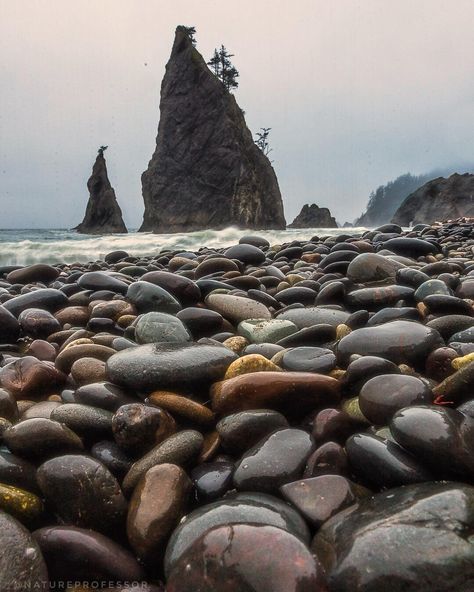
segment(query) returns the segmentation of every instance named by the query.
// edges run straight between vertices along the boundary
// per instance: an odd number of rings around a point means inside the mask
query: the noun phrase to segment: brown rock
[[[26,356],[8,364],[1,370],[0,379],[3,387],[13,394],[17,399],[30,398],[35,399],[46,393],[50,392],[64,384],[66,380],[66,376],[50,362],[41,361],[31,356]]]
[[[148,398],[148,402],[161,408],[166,410],[174,416],[200,425],[207,426],[211,425],[214,421],[214,413],[208,408],[203,405],[184,396],[165,391],[154,391]]]
[[[98,382],[105,381],[106,377],[105,366],[105,362],[92,357],[86,357],[78,359],[74,362],[71,368],[71,374],[77,384],[82,385]]]

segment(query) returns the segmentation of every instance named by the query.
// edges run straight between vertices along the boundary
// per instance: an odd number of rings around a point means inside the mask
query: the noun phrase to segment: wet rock
[[[221,461],[219,462],[212,462],[204,463],[194,468],[191,474],[197,496],[200,501],[208,502],[213,501],[223,496],[228,490],[232,488],[232,477],[234,469],[234,465],[230,462]]]
[[[313,548],[327,573],[329,588],[343,592],[351,592],[356,589],[361,592],[370,592],[382,589],[387,592],[456,592],[463,589],[468,590],[474,577],[474,564],[472,544],[463,534],[471,529],[474,518],[473,513],[474,488],[467,485],[448,483],[426,483],[387,491],[365,499],[338,514],[324,524],[313,542]]]
[[[139,317],[135,326],[135,335],[137,342],[141,344],[166,342],[181,343],[191,341],[191,335],[181,321],[172,315],[159,312],[149,312]]]
[[[355,283],[363,283],[376,282],[388,279],[395,279],[397,270],[403,268],[404,265],[387,257],[373,253],[364,253],[359,255],[351,261],[347,270],[347,277]]]
[[[219,313],[225,318],[234,323],[238,323],[250,319],[271,319],[271,314],[267,307],[261,303],[251,299],[227,294],[211,294],[204,299],[206,304],[210,309]]]
[[[432,476],[425,466],[399,446],[393,442],[385,441],[378,437],[367,434],[357,434],[347,439],[346,450],[350,466],[357,477],[364,483],[378,487],[391,487],[432,480]]]
[[[14,315],[9,312],[5,307],[0,305],[0,342],[3,343],[15,342],[19,336],[20,332],[20,326],[17,320]]]
[[[312,372],[326,374],[332,370],[336,365],[336,357],[332,351],[328,349],[316,347],[296,347],[283,353],[280,364],[286,370],[300,372]]]
[[[237,490],[270,492],[277,491],[280,486],[293,480],[301,475],[307,459],[313,449],[313,443],[310,435],[301,430],[287,428],[279,430],[265,437],[247,452],[243,456],[236,466],[233,479]]]
[[[0,483],[0,510],[5,512],[11,515],[22,523],[28,526],[37,521],[43,511],[43,505],[41,499],[33,493],[27,491],[13,486]]]
[[[212,335],[222,329],[224,322],[223,317],[218,313],[214,311],[202,308],[194,307],[187,307],[178,313],[177,317],[186,327],[195,339],[200,337]]]
[[[133,455],[138,455],[146,453],[152,448],[173,434],[176,430],[176,424],[174,420],[165,410],[157,408],[140,403],[133,403],[122,406],[118,409],[111,419],[111,428],[116,442],[122,449]]]
[[[187,397],[173,393],[164,391],[155,391],[148,397],[147,401],[151,404],[161,408],[169,412],[174,417],[197,424],[208,427],[213,424],[215,419],[214,414],[209,408]]]
[[[6,450],[0,450],[0,482],[33,492],[38,492],[38,487],[36,477],[36,466],[22,458],[17,456]]]
[[[283,497],[300,511],[305,518],[314,526],[318,528],[332,516],[347,507],[355,503],[361,498],[370,494],[370,490],[354,483],[340,475],[322,475],[313,478],[287,483],[280,488]]]
[[[139,558],[144,561],[156,563],[162,560],[169,535],[176,526],[186,510],[192,488],[192,483],[184,471],[178,466],[165,463],[150,468],[141,479],[134,491],[130,503],[127,518],[127,535],[130,544]]]
[[[0,378],[2,386],[7,390],[14,395],[16,399],[27,398],[36,399],[46,393],[54,392],[54,390],[63,385],[67,377],[52,364],[53,363],[41,361],[31,356],[25,356],[25,357],[17,359],[3,367],[0,372]]]
[[[224,380],[236,377],[244,374],[267,371],[280,372],[282,369],[271,361],[259,354],[250,354],[248,355],[243,355],[232,363],[228,368],[224,376]]]
[[[16,317],[23,311],[29,308],[39,308],[53,313],[68,305],[68,298],[62,291],[50,288],[42,288],[28,293],[19,295],[5,302],[2,306],[9,312]]]
[[[103,532],[112,532],[123,523],[127,504],[117,481],[107,468],[96,460],[83,455],[66,455],[53,458],[45,462],[38,468],[37,475],[39,485],[48,505],[53,508],[60,521],[65,524],[94,529]]]
[[[81,386],[74,392],[74,398],[77,403],[94,407],[98,407],[110,411],[115,411],[123,405],[134,402],[134,399],[128,395],[121,389],[117,386],[111,383],[103,381],[104,382],[96,382]]]
[[[32,535],[40,548],[47,565],[51,582],[56,583],[58,587],[73,579],[85,583],[96,585],[98,581],[111,582],[140,582],[145,579],[145,573],[131,552],[97,531],[69,526],[48,526],[35,531]]]
[[[348,464],[346,452],[342,446],[334,442],[327,442],[315,450],[309,457],[303,474],[303,478],[307,478],[316,477],[320,475],[333,474],[346,474],[348,471]]]
[[[13,423],[17,421],[19,417],[19,414],[16,400],[14,396],[8,391],[4,389],[0,388],[0,417],[5,419]]]
[[[40,309],[29,308],[21,312],[18,318],[18,321],[24,333],[33,338],[37,338],[41,339],[45,338],[61,329],[61,325],[57,320],[50,312]]]
[[[240,322],[238,326],[238,333],[247,338],[250,343],[275,343],[284,338],[296,332],[297,328],[295,324],[290,321],[286,321],[281,319],[277,319],[261,320],[258,319],[254,320],[248,320]]]
[[[134,463],[125,477],[122,485],[125,493],[131,493],[144,474],[154,466],[166,463],[170,463],[180,466],[184,466],[196,459],[200,452],[203,445],[203,437],[199,432],[192,430],[183,430],[167,438]]]
[[[27,419],[7,429],[3,434],[4,441],[8,447],[13,453],[25,458],[32,459],[43,459],[59,454],[79,452],[83,450],[83,444],[79,436],[65,425],[49,419],[39,418]]]
[[[383,357],[397,364],[404,363],[418,365],[424,362],[427,355],[435,348],[441,346],[443,342],[438,332],[434,329],[426,327],[418,323],[407,321],[394,321],[375,327],[357,329],[342,339],[338,345],[338,355],[342,363],[346,363],[352,354],[375,356]]]
[[[290,533],[271,526],[259,526],[244,524],[237,524],[230,526],[225,525],[214,528],[195,541],[191,547],[187,550],[171,572],[167,586],[168,592],[184,592],[190,590],[200,590],[204,592],[211,592],[218,589],[224,592],[234,592],[252,589],[259,592],[311,592],[324,590],[318,584],[319,573],[315,560],[305,545]]]
[[[181,310],[181,306],[177,299],[163,288],[150,282],[144,281],[137,281],[129,286],[126,295],[127,300],[135,306],[139,314],[154,312],[159,312],[173,314]]]
[[[260,493],[241,493],[236,495],[201,507],[189,514],[174,531],[168,543],[165,558],[165,572],[168,576],[183,555],[199,537],[214,527],[219,526],[227,526],[242,523],[265,525],[269,525],[290,533],[306,544],[309,538],[308,528],[300,515],[290,506],[279,499],[269,495]]]
[[[432,402],[432,393],[430,388],[421,380],[413,376],[389,374],[387,375],[380,375],[367,381],[362,388],[359,395],[359,402],[360,408],[365,417],[372,423],[376,425],[385,425],[399,409],[413,405],[428,403]]]
[[[223,377],[227,368],[237,357],[231,350],[219,345],[195,344],[150,344],[121,351],[110,358],[107,364],[107,372],[109,380],[118,385],[133,389],[148,391],[160,389],[178,389],[190,387],[195,388],[199,385],[211,383]]]
[[[47,589],[48,584],[48,572],[40,548],[26,528],[19,523],[15,518],[0,510],[0,528],[3,551],[0,557],[0,589],[5,591],[22,590],[29,590],[38,587]]]
[[[226,415],[244,410],[268,408],[277,410],[292,415],[301,415],[322,406],[334,405],[340,398],[340,385],[338,381],[330,377],[318,374],[293,372],[258,372],[251,374],[246,374],[214,384],[211,389],[212,408],[219,415]]]
[[[70,404],[66,403],[53,410],[51,414],[51,419],[64,424],[79,434],[89,438],[100,438],[111,434],[112,428],[112,413],[106,410],[90,406],[73,403]]]
[[[94,444],[91,448],[91,455],[100,462],[105,465],[116,478],[121,482],[133,463],[133,459],[122,450],[115,441],[104,440]]]
[[[349,317],[349,313],[339,310],[320,307],[307,307],[288,310],[278,315],[278,319],[291,321],[296,325],[298,329],[303,329],[308,327],[312,327],[316,325],[330,325],[334,327],[346,321]]]

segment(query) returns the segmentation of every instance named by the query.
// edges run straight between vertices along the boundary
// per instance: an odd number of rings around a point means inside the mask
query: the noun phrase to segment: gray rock
[[[166,342],[170,343],[184,343],[192,340],[190,334],[182,322],[175,317],[169,314],[158,312],[150,312],[140,316],[137,321],[135,327],[135,337],[137,342],[141,344]]]

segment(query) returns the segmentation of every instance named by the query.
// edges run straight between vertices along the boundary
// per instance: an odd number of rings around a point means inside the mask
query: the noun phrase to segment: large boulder
[[[245,122],[244,115],[233,96],[207,66],[203,58],[194,46],[184,27],[177,27],[173,47],[161,88],[160,117],[156,147],[147,169],[142,176],[142,188],[145,205],[144,219],[140,230],[161,233],[193,231],[208,228],[222,228],[232,225],[248,228],[262,228],[284,229],[285,225],[281,195],[275,173],[266,155],[257,147]]]
[[[327,208],[321,208],[317,205],[313,203],[312,205],[305,204],[299,214],[288,227],[291,228],[337,228],[338,226],[335,218],[331,216],[331,211]]]

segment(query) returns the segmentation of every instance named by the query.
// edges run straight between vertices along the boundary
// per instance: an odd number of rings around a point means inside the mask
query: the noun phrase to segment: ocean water
[[[188,233],[159,234],[131,232],[127,234],[96,236],[84,235],[68,230],[54,229],[34,230],[0,230],[0,265],[26,265],[36,263],[69,263],[78,262],[83,263],[100,259],[113,250],[125,250],[132,256],[153,256],[166,249],[174,249],[195,251],[204,246],[215,248],[230,246],[237,243],[241,237],[247,234],[254,234],[264,237],[272,244],[279,244],[296,240],[307,240],[314,236],[338,235],[344,233],[361,234],[366,228],[334,229],[315,228],[311,229],[290,229],[283,231],[264,231],[246,230],[231,227],[221,230],[206,230]]]

